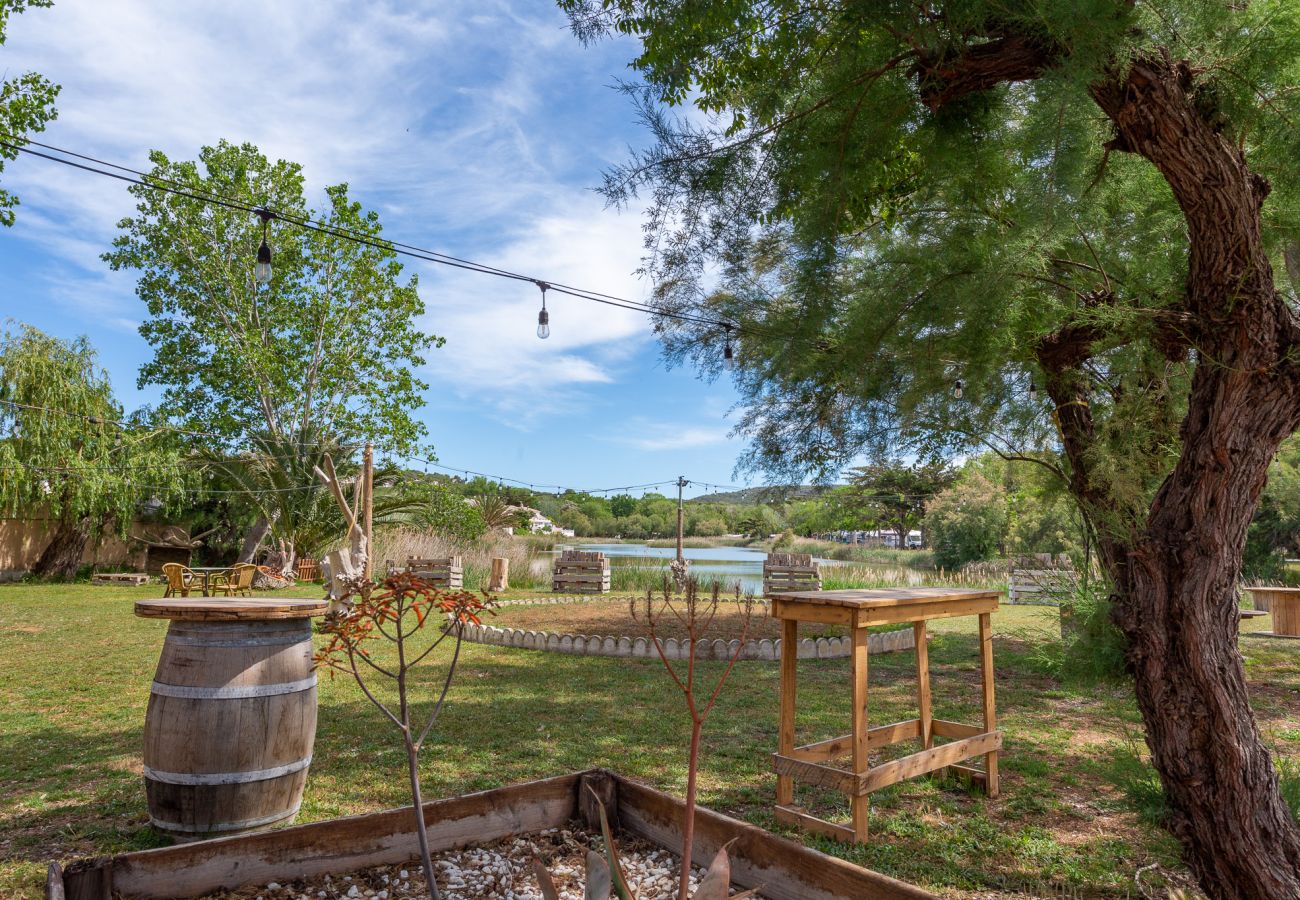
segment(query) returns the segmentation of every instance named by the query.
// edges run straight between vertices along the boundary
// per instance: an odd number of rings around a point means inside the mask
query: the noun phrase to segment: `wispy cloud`
[[[623,433],[604,437],[609,442],[646,451],[670,451],[711,446],[725,443],[728,438],[728,428],[721,426],[705,426],[663,422],[650,423],[643,420],[632,420]]]

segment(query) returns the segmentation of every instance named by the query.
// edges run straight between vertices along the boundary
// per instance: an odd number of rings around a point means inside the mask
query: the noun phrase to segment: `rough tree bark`
[[[1300,834],[1280,793],[1276,772],[1250,708],[1238,639],[1237,586],[1246,534],[1277,448],[1300,424],[1300,374],[1290,356],[1300,342],[1300,324],[1278,293],[1262,237],[1260,210],[1270,186],[1249,169],[1243,152],[1209,123],[1195,101],[1192,68],[1158,52],[1123,64],[1092,88],[1093,98],[1116,129],[1107,150],[1138,154],[1160,170],[1180,206],[1188,227],[1189,267],[1182,339],[1197,355],[1178,461],[1148,510],[1122,509],[1126,502],[1093,481],[1088,461],[1093,431],[1087,388],[1078,369],[1098,337],[1088,326],[1067,327],[1037,348],[1071,467],[1071,491],[1089,508],[1113,520],[1131,517],[1130,531],[1100,524],[1099,554],[1115,583],[1114,618],[1125,635],[1148,744],[1171,808],[1170,829],[1182,842],[1187,860],[1207,894],[1224,898],[1300,898]],[[986,43],[966,72],[960,56],[946,56],[918,74],[928,103],[934,108],[994,80],[1035,79],[1061,49],[1033,42],[1011,42],[1009,56],[997,65]]]
[[[51,541],[42,552],[32,568],[32,573],[41,577],[54,577],[71,578],[75,577],[81,566],[85,550],[94,531],[94,523],[92,517],[84,517],[79,519],[62,520]]]
[[[1156,166],[1172,189],[1187,221],[1190,253],[1186,308],[1194,322],[1189,336],[1198,353],[1177,464],[1160,489],[1127,564],[1119,567],[1114,618],[1129,639],[1129,655],[1152,755],[1172,808],[1171,830],[1178,836],[1204,889],[1218,897],[1300,897],[1300,834],[1278,789],[1278,777],[1249,706],[1238,636],[1237,584],[1246,534],[1279,444],[1300,425],[1300,378],[1289,356],[1300,341],[1300,326],[1278,293],[1261,234],[1261,210],[1269,184],[1250,171],[1242,152],[1204,120],[1192,97],[1191,67],[1163,55],[1136,60],[1123,77],[1095,87],[1093,97],[1117,128],[1112,149],[1139,154]]]
[[[249,527],[245,535],[244,540],[238,559],[239,563],[253,563],[257,553],[271,530],[271,522],[264,516],[259,516],[255,522]]]

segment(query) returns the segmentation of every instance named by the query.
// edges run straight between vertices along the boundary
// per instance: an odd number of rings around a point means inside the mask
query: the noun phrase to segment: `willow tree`
[[[1215,897],[1300,897],[1300,838],[1249,705],[1238,637],[1236,588],[1245,537],[1275,450],[1300,422],[1300,335],[1295,289],[1278,272],[1300,278],[1297,202],[1300,198],[1300,6],[1289,0],[1208,3],[1203,0],[967,0],[865,3],[734,0],[562,0],[581,38],[616,32],[639,38],[641,87],[628,87],[658,141],[606,177],[605,192],[616,203],[643,189],[650,193],[648,268],[663,312],[690,312],[732,326],[752,462],[782,475],[832,472],[866,450],[941,454],[986,445],[1058,472],[1095,529],[1151,750],[1171,807],[1170,826],[1204,888]],[[719,370],[727,329],[721,325],[662,318],[667,354]],[[669,107],[691,101],[698,109],[676,117]]]
[[[141,504],[170,506],[181,499],[188,482],[170,435],[154,430],[141,421],[128,422],[121,406],[115,401],[107,373],[99,366],[96,354],[84,337],[65,342],[24,324],[15,329],[0,333],[0,503],[7,516],[52,523],[51,539],[32,568],[35,574],[68,577],[75,576],[90,541],[111,530],[126,535]]]

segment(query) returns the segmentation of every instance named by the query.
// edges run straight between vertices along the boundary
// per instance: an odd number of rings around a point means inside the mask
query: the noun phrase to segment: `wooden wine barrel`
[[[151,691],[145,724],[144,775],[151,824],[181,840],[254,831],[293,819],[299,808],[312,755],[317,717],[316,677],[312,667],[311,617],[325,613],[328,604],[316,600],[243,599],[239,600],[152,600],[136,602],[136,615],[171,619]]]

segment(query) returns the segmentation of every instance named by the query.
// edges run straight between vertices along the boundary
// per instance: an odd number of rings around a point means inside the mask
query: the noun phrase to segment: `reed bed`
[[[510,535],[492,533],[470,542],[462,542],[434,532],[404,528],[380,529],[375,535],[376,572],[383,572],[386,560],[402,565],[409,557],[436,558],[460,556],[464,567],[464,585],[467,590],[486,589],[493,557],[502,557],[509,560],[509,579],[511,587],[527,589],[550,588],[551,556],[537,552],[527,543]]]

